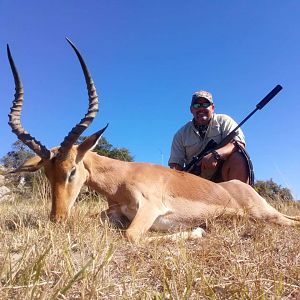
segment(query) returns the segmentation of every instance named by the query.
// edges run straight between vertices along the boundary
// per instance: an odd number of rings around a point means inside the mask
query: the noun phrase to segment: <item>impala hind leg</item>
[[[185,231],[172,234],[168,234],[161,236],[154,237],[150,237],[146,238],[147,243],[148,242],[159,241],[177,241],[181,239],[186,240],[196,240],[202,238],[205,233],[204,229],[198,227],[190,231]]]

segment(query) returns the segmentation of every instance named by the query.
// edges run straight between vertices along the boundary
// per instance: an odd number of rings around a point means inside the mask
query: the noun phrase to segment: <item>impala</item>
[[[88,110],[84,117],[69,133],[64,139],[60,146],[49,150],[22,128],[20,120],[23,102],[23,87],[8,46],[7,52],[15,83],[15,95],[9,116],[9,124],[17,137],[37,154],[12,172],[33,172],[43,167],[46,176],[50,183],[52,195],[52,205],[50,218],[55,221],[66,219],[83,185],[87,185],[107,198],[108,209],[101,213],[101,220],[108,220],[119,227],[126,226],[125,236],[135,244],[150,229],[161,231],[178,231],[176,233],[164,235],[167,239],[177,237],[183,230],[195,228],[209,219],[223,215],[232,216],[248,214],[252,218],[283,225],[300,226],[300,217],[293,217],[282,214],[266,202],[253,188],[246,184],[236,180],[220,183],[214,183],[191,174],[148,163],[125,162],[101,156],[91,151],[101,137],[107,126],[87,138],[79,145],[73,145],[78,138],[94,119],[98,110],[98,98],[92,78],[80,53],[72,42],[68,40],[79,60],[85,77],[89,98],[89,105]],[[186,231],[184,237],[197,238],[201,236],[202,231],[198,229],[192,232]]]

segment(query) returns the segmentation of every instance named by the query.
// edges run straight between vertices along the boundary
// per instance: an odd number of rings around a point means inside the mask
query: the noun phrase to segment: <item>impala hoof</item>
[[[54,222],[55,223],[61,223],[66,221],[67,219],[67,215],[52,215],[51,213],[50,217],[50,221]]]

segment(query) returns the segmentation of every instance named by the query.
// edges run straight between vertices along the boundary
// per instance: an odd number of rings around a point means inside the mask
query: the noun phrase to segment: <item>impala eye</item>
[[[69,181],[70,181],[74,178],[76,171],[76,167],[74,166],[71,171],[69,177]]]

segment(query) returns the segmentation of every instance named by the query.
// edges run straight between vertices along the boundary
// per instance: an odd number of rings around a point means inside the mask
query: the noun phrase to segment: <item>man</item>
[[[183,170],[184,165],[187,165],[192,159],[196,155],[202,151],[212,138],[216,143],[220,143],[232,130],[236,128],[237,124],[232,118],[226,115],[214,113],[214,105],[211,93],[204,91],[198,91],[193,94],[190,109],[193,116],[193,120],[184,125],[175,135],[173,139],[169,164],[170,167],[178,170]],[[249,184],[253,185],[253,174],[251,161],[245,150],[245,138],[240,128],[233,141],[223,147],[209,153],[198,163],[197,170],[192,173],[207,179],[217,182],[227,181],[233,179],[238,179]]]

